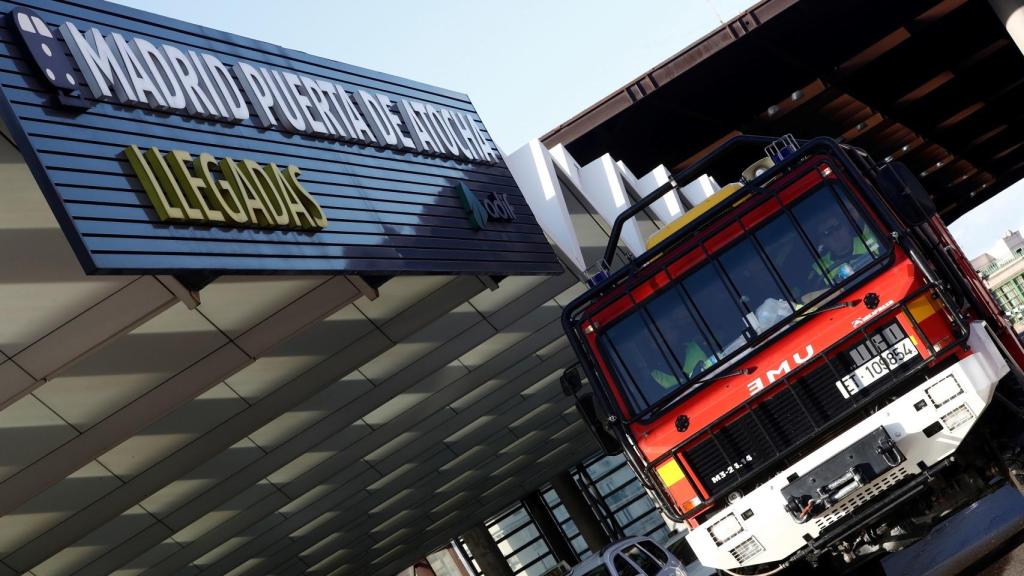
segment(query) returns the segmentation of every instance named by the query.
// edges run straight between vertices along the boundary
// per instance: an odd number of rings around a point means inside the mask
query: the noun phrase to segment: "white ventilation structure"
[[[691,206],[695,206],[711,196],[720,189],[714,179],[707,175],[703,175],[681,188],[680,193]]]
[[[650,172],[638,180],[622,161],[617,161],[617,165],[621,176],[626,184],[633,192],[637,199],[643,199],[671,180],[671,172],[661,164],[657,166]],[[649,207],[653,212],[662,226],[666,225],[682,215],[685,210],[674,187]]]
[[[586,269],[579,242],[573,226],[563,195],[562,185],[556,173],[551,153],[536,138],[506,157],[506,163],[536,219],[558,253],[567,261],[573,264],[580,273]]]
[[[608,224],[612,225],[619,214],[629,208],[632,204],[627,194],[624,183],[616,163],[608,153],[581,168],[580,172],[581,184],[581,191],[584,197]],[[635,257],[645,252],[645,241],[634,218],[626,222],[622,228],[620,239]]]
[[[582,199],[611,230],[616,217],[636,202],[672,180],[669,170],[660,164],[647,174],[638,178],[621,162],[606,154],[582,167],[561,143],[549,149],[535,139],[505,157],[506,163],[541,227],[562,258],[573,265],[577,274],[582,274],[593,262],[586,262],[565,201],[565,193],[569,192]],[[675,188],[649,206],[658,224],[663,227],[686,212]],[[703,176],[681,189],[683,195],[691,206],[698,204],[716,191],[718,187],[711,178]],[[620,240],[635,257],[645,252],[646,240],[634,217],[623,226]]]

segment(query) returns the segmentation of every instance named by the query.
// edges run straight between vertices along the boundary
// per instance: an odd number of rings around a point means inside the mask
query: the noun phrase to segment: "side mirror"
[[[573,366],[566,369],[560,378],[563,394],[568,397],[576,396],[582,388],[582,380],[579,374],[577,366]]]
[[[911,170],[899,162],[890,162],[881,167],[878,172],[878,180],[880,191],[900,218],[907,226],[916,226],[932,218],[936,213],[936,208],[931,197]]]
[[[576,404],[579,412],[585,423],[592,433],[606,455],[615,455],[622,452],[622,447],[614,435],[608,432],[599,416],[592,394],[588,393],[580,395],[576,399]]]

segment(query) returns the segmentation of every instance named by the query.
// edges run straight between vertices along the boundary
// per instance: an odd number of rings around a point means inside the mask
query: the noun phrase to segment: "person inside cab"
[[[704,337],[678,291],[670,290],[648,303],[646,312],[629,316],[607,329],[602,341],[620,379],[631,384],[623,386],[627,396],[635,409],[641,410],[655,403],[682,386],[715,363],[713,349]]]
[[[878,252],[879,242],[873,231],[867,225],[862,225],[860,233],[852,226],[848,218],[838,209],[821,215],[810,232],[818,250],[819,256],[817,264],[808,275],[812,278],[818,277],[830,284],[838,284],[868,264]]]
[[[706,368],[712,367],[714,360],[697,342],[690,341],[682,346],[684,353],[681,359],[683,371],[687,379],[691,379]],[[670,390],[680,385],[679,380],[672,374],[655,367],[650,373],[654,382],[664,390]]]
[[[664,339],[669,354],[674,360],[675,370],[653,366],[649,373],[652,380],[663,391],[667,391],[689,382],[716,362],[710,344],[697,326],[697,322],[685,305],[678,292],[670,292],[657,298],[649,306],[654,328]],[[681,371],[681,374],[672,373]]]

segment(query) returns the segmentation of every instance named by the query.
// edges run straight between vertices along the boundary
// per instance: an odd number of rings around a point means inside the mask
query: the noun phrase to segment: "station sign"
[[[161,221],[263,228],[324,229],[328,223],[322,209],[298,180],[299,170],[294,164],[282,170],[273,164],[262,166],[251,160],[236,161],[230,157],[219,160],[204,152],[196,159],[186,152],[178,150],[163,154],[156,148],[150,148],[145,154],[134,145],[124,150],[126,156]],[[216,168],[225,177],[218,181],[213,175]]]
[[[87,273],[117,273],[404,273],[547,274],[562,269],[469,98],[462,94],[112,4],[33,0],[16,4],[0,1],[4,41],[0,45],[0,114]]]

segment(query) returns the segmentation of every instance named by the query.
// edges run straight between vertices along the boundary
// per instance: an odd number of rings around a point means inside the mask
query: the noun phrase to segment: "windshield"
[[[604,329],[597,339],[602,354],[608,361],[631,412],[641,413],[667,396],[679,392],[713,366],[862,269],[883,253],[882,236],[869,224],[842,186],[830,180],[749,230],[728,247],[712,254],[699,266]]]

